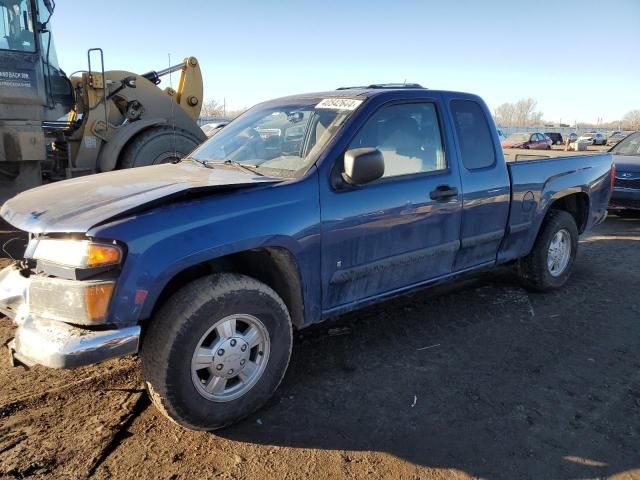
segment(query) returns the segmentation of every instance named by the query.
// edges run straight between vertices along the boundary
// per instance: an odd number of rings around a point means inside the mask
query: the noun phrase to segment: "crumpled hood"
[[[614,162],[616,167],[616,171],[619,172],[640,173],[640,156],[613,155]]]
[[[120,215],[139,210],[150,204],[194,191],[211,191],[235,189],[259,184],[281,182],[276,178],[256,175],[230,166],[207,168],[194,161],[189,160],[178,163],[136,168],[86,176],[42,186],[23,192],[4,203],[0,211],[0,216],[19,229],[34,233],[75,232],[85,233],[93,226]]]

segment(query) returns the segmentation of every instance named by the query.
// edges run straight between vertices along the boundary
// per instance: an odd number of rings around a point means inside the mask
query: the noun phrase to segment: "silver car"
[[[582,140],[591,142],[593,146],[594,145],[606,145],[607,141],[606,136],[601,133],[595,132],[586,132],[581,135],[578,140]]]

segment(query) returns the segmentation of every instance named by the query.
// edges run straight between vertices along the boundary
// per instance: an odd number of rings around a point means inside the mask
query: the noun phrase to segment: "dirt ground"
[[[134,357],[74,371],[10,368],[7,356],[0,364],[0,478],[278,479],[382,479],[501,478],[514,479],[601,478],[640,479],[640,220],[612,218],[582,240],[574,274],[567,288],[548,294],[533,294],[521,289],[508,270],[487,275],[436,296],[424,293],[386,303],[298,333],[291,368],[271,403],[242,423],[214,434],[182,430],[152,408],[141,386],[138,362]],[[12,337],[13,325],[5,318],[0,320],[0,344]]]

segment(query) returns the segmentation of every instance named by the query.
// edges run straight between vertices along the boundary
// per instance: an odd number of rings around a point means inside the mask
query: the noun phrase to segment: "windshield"
[[[267,169],[264,173],[284,177],[294,177],[303,173],[312,163],[323,148],[360,103],[356,100],[337,99],[333,100],[307,99],[303,101],[284,104],[267,103],[256,106],[235,120],[206,142],[191,155],[193,159],[203,162],[221,162],[228,161],[237,162],[252,168]]]
[[[640,156],[640,132],[637,132],[630,135],[621,141],[611,149],[611,153],[621,155]]]
[[[516,133],[512,134],[507,137],[507,141],[514,142],[525,142],[529,141],[530,137],[530,134],[526,133]]]
[[[7,50],[29,52],[36,52],[33,19],[30,2],[27,0],[0,0],[0,50]]]

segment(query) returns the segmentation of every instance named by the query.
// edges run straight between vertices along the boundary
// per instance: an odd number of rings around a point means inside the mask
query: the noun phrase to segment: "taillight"
[[[615,181],[616,171],[616,167],[614,162],[611,167],[610,178],[610,196],[612,195],[614,187]]]

